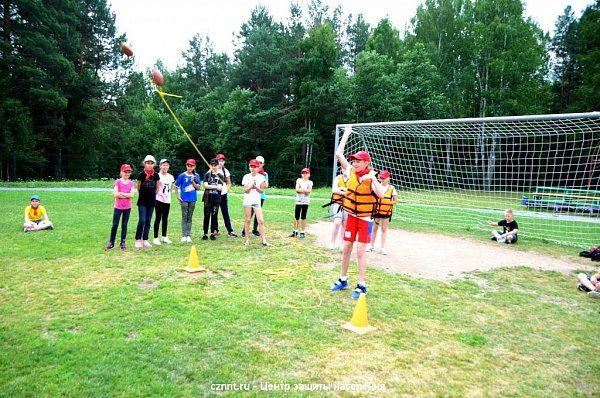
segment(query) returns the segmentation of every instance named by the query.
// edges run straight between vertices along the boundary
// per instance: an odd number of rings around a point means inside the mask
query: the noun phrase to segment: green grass
[[[43,192],[42,197],[57,230],[25,234],[19,231],[29,191],[0,191],[1,214],[0,225],[6,237],[0,245],[4,256],[0,276],[0,396],[204,396],[214,394],[212,383],[249,383],[254,389],[249,396],[263,396],[260,382],[289,383],[292,392],[272,392],[271,396],[322,396],[324,392],[293,392],[296,383],[364,383],[385,385],[384,396],[595,396],[600,389],[599,303],[574,289],[574,276],[521,268],[472,273],[463,280],[448,284],[369,270],[369,321],[378,330],[360,337],[339,327],[350,319],[355,304],[347,292],[332,294],[327,289],[339,272],[339,255],[315,248],[313,240],[291,243],[288,237],[293,199],[268,199],[265,206],[269,239],[277,246],[264,251],[255,238],[249,248],[242,247],[241,240],[221,237],[215,242],[195,240],[201,261],[211,271],[194,277],[183,273],[190,247],[178,243],[140,252],[132,250],[137,215],[133,213],[129,225],[129,251],[104,252],[112,215],[112,199],[109,192]],[[550,245],[542,241],[520,240],[519,250],[545,251]],[[180,212],[176,204],[170,216],[170,237],[179,238]],[[241,202],[233,197],[230,206],[236,230],[241,228]],[[321,219],[327,213],[315,204],[309,210],[309,223]],[[194,218],[194,238],[198,238],[202,211],[198,206]],[[561,248],[557,254],[574,254],[573,248]],[[356,265],[351,265],[351,280],[356,281]],[[475,238],[488,239],[479,231],[472,231]],[[336,391],[334,395],[349,396],[357,393]]]

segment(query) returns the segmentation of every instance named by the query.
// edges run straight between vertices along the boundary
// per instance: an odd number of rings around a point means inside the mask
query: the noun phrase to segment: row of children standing
[[[153,245],[172,244],[167,234],[172,188],[175,192],[182,211],[181,242],[191,242],[192,221],[197,199],[197,191],[204,187],[204,201],[203,240],[208,240],[210,230],[210,239],[215,240],[218,233],[218,213],[221,208],[228,236],[237,237],[232,227],[229,215],[227,193],[231,186],[231,174],[224,166],[226,157],[219,153],[210,163],[210,169],[201,179],[196,170],[196,163],[193,158],[186,161],[186,170],[175,179],[169,172],[170,163],[166,158],[160,161],[160,173],[155,173],[154,168],[156,161],[151,154],[144,159],[144,169],[138,176],[135,186],[139,193],[137,202],[139,218],[135,238],[135,247],[139,249],[153,246],[149,241],[150,227],[153,212],[156,211]],[[120,249],[126,250],[127,226],[132,206],[132,199],[134,195],[134,182],[130,179],[132,171],[130,164],[122,164],[120,171],[120,178],[114,181],[113,195],[115,199],[111,234],[105,250],[114,249],[118,225],[121,223],[121,234]],[[263,246],[272,246],[266,241],[261,208],[264,201],[265,190],[268,186],[266,174],[263,170],[264,159],[259,156],[263,162],[253,159],[249,163],[250,172],[244,178],[244,204],[248,225],[254,213],[256,235],[261,235]],[[245,230],[245,245],[249,243],[247,229]],[[162,234],[160,240],[158,233],[161,228]]]

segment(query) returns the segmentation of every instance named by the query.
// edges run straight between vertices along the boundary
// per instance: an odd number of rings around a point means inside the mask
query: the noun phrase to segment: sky
[[[112,10],[116,15],[116,22],[118,33],[126,33],[129,44],[133,47],[135,59],[134,67],[140,71],[152,67],[157,59],[161,59],[167,69],[174,70],[181,61],[181,53],[187,49],[193,36],[198,33],[201,37],[209,36],[216,52],[224,52],[233,56],[235,36],[240,30],[241,25],[250,18],[251,10],[260,5],[265,6],[276,21],[287,22],[291,0],[223,0],[217,1],[191,0],[108,0]],[[340,3],[344,12],[342,21],[351,13],[355,17],[361,12],[366,20],[373,28],[382,19],[388,17],[401,34],[409,24],[418,6],[423,0],[322,0],[329,8],[331,13]],[[543,30],[552,34],[557,17],[563,14],[566,7],[570,4],[577,18],[583,9],[594,0],[525,0],[526,7],[525,14],[537,22]],[[308,16],[307,5],[310,1],[296,0],[303,7],[303,16]]]

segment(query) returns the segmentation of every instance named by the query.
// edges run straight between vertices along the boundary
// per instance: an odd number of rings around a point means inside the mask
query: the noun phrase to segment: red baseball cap
[[[260,167],[260,162],[255,159],[251,159],[249,162],[249,166]]]
[[[378,175],[379,177],[383,179],[390,178],[391,175],[389,171],[385,170],[381,170]]]
[[[311,173],[309,168],[304,168],[301,170],[301,174],[307,173],[309,174]]]
[[[358,151],[357,153],[353,154],[352,153],[349,157],[350,160],[356,159],[357,160],[361,160],[369,162],[371,162],[371,158],[369,154],[365,151]]]
[[[215,158],[217,159],[221,159],[226,160],[226,157],[222,154],[220,153],[216,155]]]
[[[128,164],[123,164],[122,166],[121,164],[120,171],[131,171],[132,169],[130,165]]]
[[[190,164],[188,165],[196,166],[196,163],[194,159],[189,159],[186,161],[186,165]]]

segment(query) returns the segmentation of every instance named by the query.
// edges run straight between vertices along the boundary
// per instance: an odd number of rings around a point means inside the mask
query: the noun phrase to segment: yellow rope
[[[287,299],[284,306],[288,308],[297,309],[317,308],[321,306],[323,302],[319,289],[316,288],[312,271],[312,267],[308,266],[302,267],[265,270],[261,272],[270,278],[267,282],[267,286],[273,293],[282,294],[271,287],[271,284],[275,281],[292,277],[299,269],[306,268],[308,279],[311,285],[311,289],[315,294],[318,300],[318,304],[309,306],[296,306],[289,304],[295,298],[288,295],[283,294]],[[180,129],[202,159],[206,165],[210,168],[210,164],[203,155],[183,126],[179,119],[166,100],[165,96],[178,98],[182,98],[181,96],[164,92],[161,86],[157,86],[157,92],[168,111]],[[263,210],[263,212],[276,213],[281,213],[289,215],[293,217],[293,213],[287,211],[273,210]],[[294,239],[293,245],[298,257],[301,258],[299,245]],[[241,197],[235,196],[241,201]],[[224,184],[226,183],[220,179],[219,180]]]

